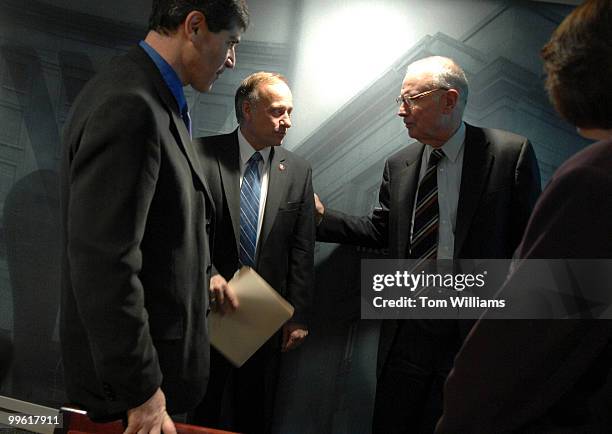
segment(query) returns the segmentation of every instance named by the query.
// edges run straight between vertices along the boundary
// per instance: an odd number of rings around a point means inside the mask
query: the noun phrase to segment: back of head
[[[599,128],[608,129],[612,128],[612,87],[609,82],[612,75],[612,0],[587,0],[570,13],[555,31],[550,40],[542,49],[542,56],[545,70],[547,74],[546,85],[550,97],[555,107],[564,118],[580,128]]]
[[[462,113],[467,103],[469,89],[467,79],[464,71],[455,61],[449,58],[440,56],[432,56],[415,61],[407,67],[407,74],[414,75],[426,74],[431,75],[432,82],[431,89],[436,88],[455,89],[459,92],[460,98],[460,102],[459,107]]]
[[[288,85],[288,80],[281,73],[268,72],[260,71],[247,76],[241,83],[236,92],[235,97],[235,108],[237,120],[240,125],[244,119],[242,107],[244,101],[248,101],[251,103],[255,103],[258,98],[258,90],[260,85],[274,83],[280,81]]]
[[[200,11],[206,18],[206,23],[210,31],[214,33],[224,30],[229,30],[235,27],[244,30],[248,27],[249,21],[249,15],[245,0],[153,0],[151,15],[149,19],[149,30],[155,31],[162,34],[173,34],[191,11]]]

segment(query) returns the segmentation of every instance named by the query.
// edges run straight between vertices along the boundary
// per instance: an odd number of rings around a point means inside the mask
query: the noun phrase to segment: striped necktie
[[[255,263],[255,256],[257,240],[257,236],[261,183],[259,171],[259,162],[263,160],[260,152],[255,152],[247,162],[245,171],[241,187],[240,200],[240,261],[242,265],[254,267]]]
[[[415,259],[436,259],[437,255],[439,215],[437,175],[437,165],[444,156],[444,152],[438,149],[434,149],[429,158],[427,170],[418,187],[416,206],[414,214],[413,227],[410,243],[411,257]]]

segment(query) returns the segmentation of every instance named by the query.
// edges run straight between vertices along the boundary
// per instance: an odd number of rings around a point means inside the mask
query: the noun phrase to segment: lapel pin
[[[283,163],[280,163],[279,166],[279,170],[284,171],[286,167],[285,166]]]

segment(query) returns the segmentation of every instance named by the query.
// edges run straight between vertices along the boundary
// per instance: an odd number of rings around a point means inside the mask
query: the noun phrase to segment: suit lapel
[[[391,204],[395,203],[399,204],[398,211],[397,224],[399,225],[395,242],[398,257],[403,257],[407,255],[410,235],[410,230],[412,219],[412,214],[419,178],[420,164],[425,145],[421,143],[417,142],[409,147],[409,151],[405,161],[406,166],[399,175],[399,182],[395,192],[395,201],[392,196]]]
[[[490,175],[490,171],[495,157],[488,150],[489,144],[486,140],[482,131],[478,128],[466,124],[466,134],[462,173],[457,213],[455,234],[454,251],[454,257],[457,258],[460,253],[470,228],[471,222],[488,179]]]
[[[283,150],[276,147],[271,148],[271,157],[268,184],[268,188],[265,207],[263,222],[257,249],[257,261],[259,256],[259,252],[266,241],[275,221],[281,201],[284,196],[287,184],[287,177],[292,167],[287,167],[286,159]],[[281,171],[281,163],[283,168]]]
[[[229,136],[228,145],[217,149],[217,156],[224,193],[227,201],[237,249],[239,252],[240,228],[240,157],[237,130]]]
[[[178,105],[175,99],[156,66],[146,53],[139,47],[135,47],[127,53],[130,58],[147,72],[147,76],[150,77],[161,99],[171,116],[172,123],[170,129],[175,136],[176,141],[182,151],[186,157],[194,177],[196,178],[203,187],[205,193],[208,197],[208,202],[214,211],[214,203],[211,192],[206,182],[198,159],[186,126],[180,115]]]

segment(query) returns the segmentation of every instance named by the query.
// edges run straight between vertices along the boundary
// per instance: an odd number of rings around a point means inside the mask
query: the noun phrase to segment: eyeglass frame
[[[406,104],[410,110],[414,106],[414,101],[419,99],[434,92],[439,90],[443,90],[447,91],[451,88],[443,87],[439,87],[437,88],[431,89],[417,94],[412,96],[402,95],[398,96],[395,100],[397,105]]]

